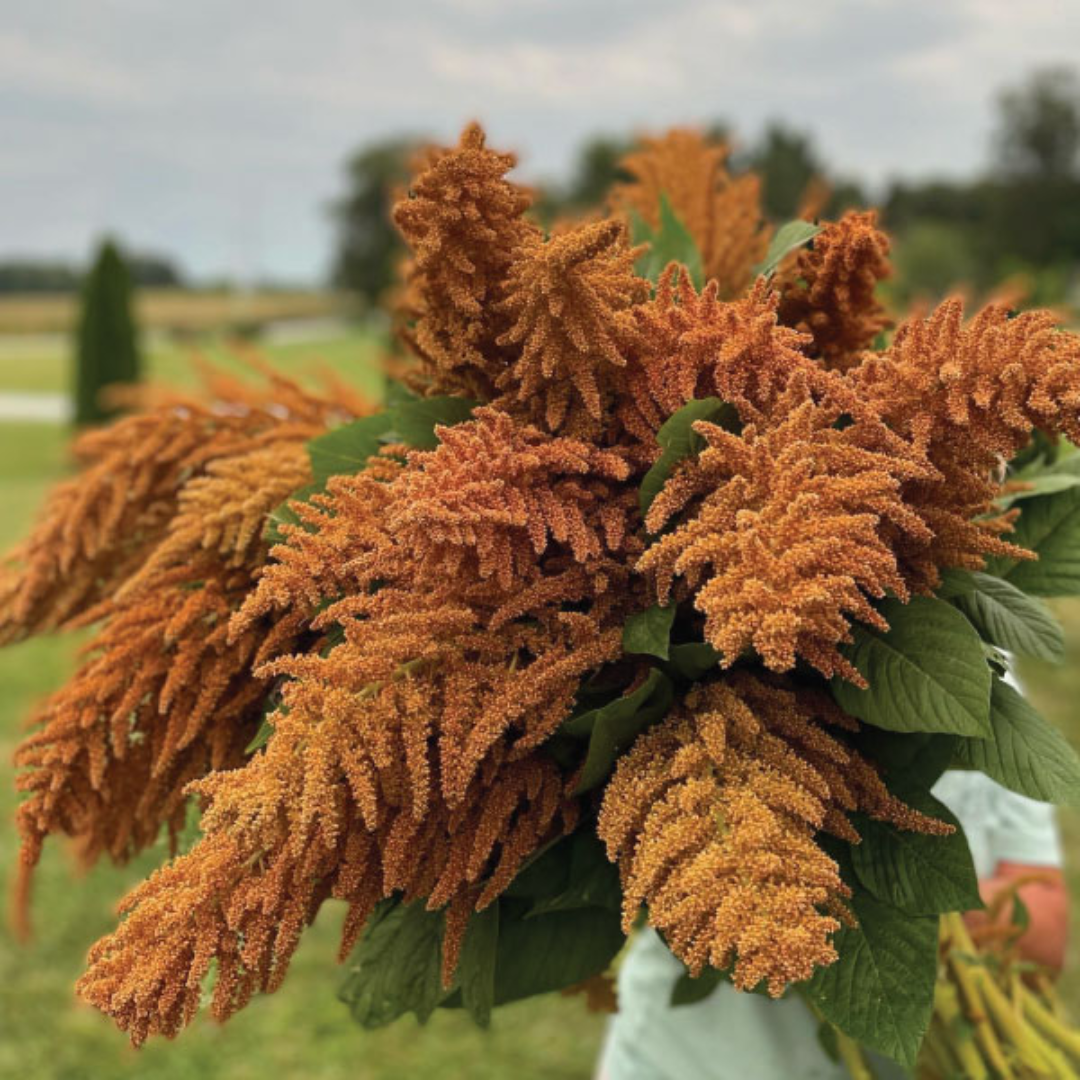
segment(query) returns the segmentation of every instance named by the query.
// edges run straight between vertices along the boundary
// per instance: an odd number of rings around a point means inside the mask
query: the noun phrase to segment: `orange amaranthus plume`
[[[849,211],[837,222],[827,224],[813,240],[812,247],[803,249],[779,272],[777,284],[782,297],[779,309],[780,321],[810,335],[812,339],[807,351],[829,367],[843,370],[859,362],[861,352],[871,346],[878,334],[890,324],[884,308],[875,295],[877,284],[891,273],[888,236],[878,228],[876,212]]]
[[[110,598],[84,616],[105,621],[78,673],[38,711],[38,729],[16,750],[16,764],[24,769],[17,786],[31,795],[19,806],[18,821],[23,840],[23,908],[31,871],[47,834],[61,832],[77,839],[82,861],[90,863],[103,851],[119,862],[151,843],[165,824],[174,838],[184,824],[184,786],[212,770],[236,767],[259,724],[268,687],[251,668],[294,643],[303,623],[294,618],[252,624],[230,640],[227,623],[253,586],[253,576],[267,555],[262,533],[269,511],[310,478],[305,444],[295,439],[269,444],[259,436],[250,452],[212,462],[180,492],[178,510],[163,538],[139,570]]]
[[[406,289],[413,325],[404,331],[407,342],[425,365],[431,388],[490,400],[508,361],[498,340],[510,323],[499,307],[514,249],[540,233],[522,217],[530,202],[528,193],[503,178],[515,163],[513,156],[486,149],[484,133],[476,123],[466,127],[456,149],[428,156],[428,167],[413,180],[407,197],[394,207],[393,218],[412,253]]]
[[[938,568],[950,565],[981,569],[985,556],[1030,557],[1029,553],[1000,539],[1015,515],[992,513],[992,500],[998,493],[1003,465],[1027,444],[1033,428],[1080,439],[1080,336],[1060,331],[1053,313],[1035,310],[1011,318],[1006,307],[990,304],[965,325],[961,300],[952,299],[939,306],[928,318],[906,321],[884,355],[869,354],[850,374],[850,383],[893,430],[922,447],[939,475],[932,481],[921,480],[905,488],[905,499],[924,519],[934,535],[930,544],[897,545],[906,576],[915,588],[932,589],[939,581]]]
[[[223,1019],[242,1006],[255,989],[270,991],[280,983],[301,930],[327,895],[342,898],[351,905],[341,951],[347,953],[378,898],[401,892],[407,901],[423,898],[433,910],[448,904],[455,913],[490,903],[509,883],[525,858],[550,837],[577,823],[569,779],[534,749],[569,713],[582,674],[620,653],[620,631],[599,627],[584,614],[537,611],[538,620],[517,621],[494,634],[478,623],[474,610],[386,584],[376,592],[347,597],[323,612],[319,620],[341,626],[344,639],[326,654],[308,653],[269,664],[261,674],[290,676],[267,748],[240,770],[217,773],[194,787],[210,804],[202,823],[205,839],[128,898],[128,919],[95,949],[79,991],[140,1041],[151,1033],[173,1034],[191,1018],[208,963],[216,959],[227,980],[215,988],[214,1013]],[[459,933],[448,935],[447,976],[461,939]],[[463,932],[465,922],[457,913],[452,924]]]
[[[499,339],[501,345],[521,348],[521,354],[497,381],[507,406],[552,430],[587,436],[601,431],[611,403],[613,376],[627,364],[626,352],[634,337],[633,305],[649,297],[649,282],[635,275],[632,263],[640,251],[629,247],[624,226],[610,219],[566,230],[544,242],[538,237],[517,250],[507,281],[507,297],[501,306],[513,323]]]
[[[856,396],[833,374],[803,352],[808,337],[778,322],[776,295],[762,279],[739,301],[721,301],[712,283],[698,293],[684,268],[672,266],[662,275],[655,298],[635,309],[640,338],[625,377],[624,393],[617,407],[624,428],[657,455],[656,430],[669,416],[691,400],[714,396],[733,405],[744,423],[766,423],[792,379],[798,377],[816,394],[843,403],[846,409],[858,411]]]
[[[864,422],[837,429],[841,406],[814,402],[801,379],[795,379],[776,405],[779,419],[773,427],[749,425],[739,435],[702,421],[693,426],[708,444],[698,459],[684,464],[668,481],[651,506],[646,523],[653,533],[680,515],[683,523],[653,544],[637,565],[654,580],[661,603],[669,596],[674,576],[683,576],[695,596],[695,606],[706,615],[705,636],[731,665],[746,649],[754,648],[766,666],[779,672],[792,668],[800,655],[825,675],[840,674],[862,685],[858,672],[841,656],[836,646],[850,639],[850,618],[884,629],[884,622],[869,601],[891,591],[904,598],[908,594],[892,550],[882,537],[882,523],[926,541],[926,525],[900,498],[902,481],[927,473],[917,460],[864,448]]]
[[[732,972],[735,987],[748,991],[763,981],[772,997],[837,958],[830,937],[848,915],[843,900],[849,893],[834,862],[816,843],[813,835],[823,827],[857,840],[845,812],[858,809],[907,829],[942,834],[952,827],[919,814],[891,797],[871,766],[826,731],[827,724],[851,725],[824,696],[805,696],[768,685],[745,673],[696,688],[667,720],[641,737],[621,760],[605,791],[598,827],[611,859],[618,863],[624,887],[624,922],[628,931],[644,903],[650,921],[695,976],[707,965]]]
[[[289,441],[296,446],[324,431],[328,423],[352,415],[345,406],[302,388],[277,374],[258,385],[209,373],[205,391],[197,396],[146,391],[145,410],[81,435],[73,446],[80,473],[53,489],[30,536],[9,555],[0,577],[0,644],[79,622],[96,603],[110,596],[140,569],[167,533],[177,512],[181,490],[205,473],[213,462]]]
[[[651,228],[659,228],[661,197],[666,197],[672,209],[692,235],[701,254],[706,278],[716,280],[721,296],[736,297],[752,282],[754,268],[765,256],[771,233],[760,204],[760,180],[751,173],[732,179],[725,166],[728,150],[723,144],[708,141],[699,131],[675,128],[663,136],[642,138],[641,148],[625,157],[620,165],[635,178],[633,182],[615,185],[611,194],[611,207],[620,212],[636,211]]]

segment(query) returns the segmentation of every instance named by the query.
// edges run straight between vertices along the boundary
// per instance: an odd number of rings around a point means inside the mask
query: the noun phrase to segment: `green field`
[[[262,345],[257,339],[241,344],[218,335],[206,335],[186,342],[157,338],[143,354],[147,378],[175,385],[189,386],[197,381],[199,360],[230,371],[245,371],[245,356],[263,357],[282,370],[303,375],[317,375],[321,370],[333,371],[377,393],[380,382],[377,369],[378,339],[373,335],[360,328],[341,335],[297,343]],[[0,391],[66,392],[71,383],[69,349],[64,339],[8,337],[0,336]]]
[[[589,1076],[601,1033],[601,1020],[586,1013],[580,1001],[553,997],[527,1001],[498,1012],[490,1032],[478,1032],[459,1014],[439,1014],[422,1030],[409,1018],[382,1032],[362,1032],[334,997],[339,975],[333,961],[340,910],[330,903],[306,937],[282,990],[257,1001],[223,1028],[201,1019],[176,1043],[154,1043],[136,1053],[105,1019],[75,1001],[72,989],[88,946],[113,924],[113,907],[126,888],[156,863],[158,851],[123,869],[103,866],[77,881],[61,844],[51,844],[38,874],[34,910],[36,934],[32,945],[16,945],[5,927],[0,930],[0,1080],[117,1080],[136,1077],[169,1080],[290,1080],[294,1078],[368,1080],[502,1080],[582,1080]],[[30,705],[62,679],[74,660],[75,642],[47,638],[0,652],[0,889],[6,890],[15,858],[11,753]],[[0,488],[5,512],[0,517],[0,542],[4,547],[23,533],[47,485],[66,472],[66,430],[50,424],[0,423]],[[1080,743],[1080,600],[1057,608],[1067,627],[1070,650],[1065,666],[1029,665],[1023,671],[1031,696]],[[359,332],[327,342],[265,350],[275,363],[293,372],[312,371],[320,362],[376,390],[379,379],[370,364],[378,349],[373,339]],[[59,389],[63,384],[63,357],[53,357],[45,367],[31,371],[5,355],[0,338],[0,389]],[[174,349],[153,357],[152,372],[188,383],[194,374],[187,353]],[[1065,995],[1080,1017],[1080,943],[1074,938],[1069,969],[1063,980]],[[1070,811],[1063,815],[1069,851],[1080,854],[1080,816]],[[1080,859],[1070,862],[1075,911],[1080,912]],[[212,350],[231,364],[227,348],[216,342]]]

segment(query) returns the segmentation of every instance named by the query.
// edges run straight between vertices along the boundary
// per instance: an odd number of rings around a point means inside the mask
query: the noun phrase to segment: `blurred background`
[[[793,216],[808,185],[827,195],[826,217],[848,206],[877,206],[896,243],[890,301],[899,310],[959,288],[978,299],[1008,283],[1009,295],[1075,317],[1080,287],[1080,6],[1045,0],[904,0],[780,0],[602,4],[596,0],[414,0],[409,5],[223,0],[56,0],[36,5],[0,0],[0,487],[0,541],[5,547],[24,532],[47,486],[69,470],[66,447],[75,417],[87,422],[86,381],[103,351],[145,378],[192,383],[201,359],[237,369],[253,352],[304,378],[327,367],[377,393],[385,329],[377,308],[401,256],[386,206],[407,178],[410,156],[425,140],[451,141],[466,119],[481,119],[494,146],[520,152],[519,179],[532,186],[543,219],[584,212],[599,202],[638,133],[678,123],[722,132],[732,147],[732,167],[761,173],[768,212],[779,221]],[[37,881],[35,941],[22,947],[0,928],[0,1077],[65,1078],[482,1078],[587,1078],[602,1026],[578,1001],[555,997],[509,1007],[481,1034],[455,1014],[439,1015],[420,1033],[410,1019],[378,1034],[359,1031],[335,999],[339,974],[332,962],[338,913],[329,904],[306,939],[283,990],[252,1005],[223,1029],[201,1021],[178,1043],[133,1052],[107,1022],[75,1002],[72,989],[88,945],[111,925],[115,902],[156,860],[96,871],[78,883],[59,844],[50,847]],[[29,706],[71,668],[78,640],[36,640],[0,654],[0,889],[15,859],[10,754]],[[1030,665],[1022,673],[1037,704],[1080,743],[1080,601],[1057,607],[1070,635],[1069,662],[1059,669]],[[1064,816],[1076,908],[1080,912],[1080,816]],[[1080,1017],[1080,949],[1074,947],[1064,993]]]

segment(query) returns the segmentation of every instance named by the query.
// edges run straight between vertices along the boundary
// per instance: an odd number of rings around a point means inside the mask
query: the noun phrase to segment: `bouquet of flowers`
[[[529,217],[530,194],[506,178],[514,158],[491,150],[474,124],[452,149],[428,150],[393,215],[411,253],[392,312],[409,357],[379,410],[339,385],[316,393],[270,374],[258,385],[211,377],[202,395],[149,395],[138,411],[78,439],[79,474],[58,488],[0,580],[0,638],[94,624],[82,666],[42,707],[20,751],[21,911],[45,837],[69,835],[83,858],[125,860],[167,830],[174,856],[123,901],[118,928],[94,946],[77,990],[138,1042],[178,1034],[208,997],[219,1020],[282,983],[300,935],[327,899],[348,905],[340,957],[350,959],[342,996],[365,1026],[460,1007],[484,1025],[498,1004],[602,977],[639,919],[655,928],[687,969],[675,996],[697,999],[722,980],[777,997],[794,985],[848,1039],[913,1065],[933,1014],[941,914],[981,906],[963,831],[929,789],[946,767],[972,768],[1039,800],[1076,799],[1080,767],[1068,744],[1004,680],[1006,652],[1061,658],[1061,633],[1040,597],[1080,593],[1080,459],[1063,439],[1080,439],[1080,338],[1059,329],[1054,315],[992,303],[966,321],[958,298],[892,327],[875,289],[889,271],[889,242],[870,211],[773,228],[761,214],[758,179],[728,173],[724,149],[687,130],[641,142],[602,215],[543,229]]]

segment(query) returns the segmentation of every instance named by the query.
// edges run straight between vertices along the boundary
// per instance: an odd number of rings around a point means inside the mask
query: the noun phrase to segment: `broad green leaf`
[[[717,665],[721,659],[721,654],[706,642],[689,642],[670,646],[669,652],[671,664],[681,676],[696,682],[705,673]]]
[[[555,911],[528,919],[528,903],[503,897],[499,902],[499,935],[495,985],[495,1003],[500,1004],[565,988],[604,971],[626,941],[621,927],[619,914],[606,908],[589,907]]]
[[[859,924],[856,928],[844,926],[832,938],[840,957],[831,965],[818,969],[805,986],[807,995],[823,1016],[856,1041],[912,1068],[932,1014],[938,955],[938,916],[912,916],[878,900],[857,887],[850,903]]]
[[[592,828],[586,827],[576,831],[567,844],[569,863],[565,886],[555,894],[537,900],[526,916],[531,919],[551,912],[590,907],[606,908],[617,913],[621,911],[622,895],[617,867],[608,860],[605,849]]]
[[[339,991],[339,998],[348,1005],[355,1020],[367,1029],[385,1026],[406,1013],[413,1012],[422,1024],[447,995],[441,983],[441,956],[444,927],[444,913],[427,911],[421,901],[407,905],[396,901],[382,903],[370,920],[351,958],[347,974]]]
[[[959,741],[958,736],[936,733],[901,733],[866,725],[857,735],[856,748],[872,761],[887,763],[887,776],[890,788],[899,794],[915,790],[929,790],[952,764],[956,747]]]
[[[713,422],[730,430],[737,429],[738,417],[734,407],[715,397],[691,400],[666,420],[657,433],[657,439],[663,451],[660,457],[648,471],[642,481],[639,492],[639,504],[643,516],[678,463],[704,446],[704,440],[692,430],[693,423],[700,420]]]
[[[1080,595],[1080,489],[1073,488],[1058,493],[1025,500],[1013,534],[1006,539],[1037,553],[1038,561],[994,560],[991,570],[1025,592],[1039,596],[1065,596]]]
[[[1009,581],[989,574],[976,572],[971,574],[973,589],[955,597],[954,602],[987,641],[1010,652],[1058,662],[1064,659],[1064,641],[1062,629],[1044,602],[1023,592]]]
[[[460,991],[462,1004],[476,1023],[483,1028],[489,1025],[495,997],[495,984],[499,929],[499,903],[492,903],[482,911],[473,914],[470,918],[463,943],[456,976]]]
[[[1001,507],[1006,508],[1018,502],[1063,491],[1080,486],[1080,475],[1070,472],[1047,472],[1030,478],[1021,478],[1029,487],[1023,490],[1009,492],[995,500]]]
[[[394,378],[387,378],[384,396],[384,406],[388,409],[392,409],[402,404],[418,401],[419,397],[404,384]]]
[[[478,402],[458,397],[443,396],[418,399],[402,402],[390,411],[392,433],[413,448],[428,450],[435,449],[440,443],[435,431],[436,426],[453,426],[471,419]]]
[[[393,413],[384,412],[353,421],[315,438],[308,443],[308,451],[316,485],[323,485],[332,476],[340,474],[354,474],[366,468],[368,459],[378,453],[386,435],[393,429]]]
[[[670,634],[676,611],[675,605],[671,604],[665,607],[654,605],[643,611],[630,616],[624,625],[622,643],[625,652],[633,654],[647,654],[668,660]]]
[[[725,972],[709,967],[695,978],[685,971],[675,983],[672,989],[669,1004],[674,1007],[695,1004],[709,997],[726,978]]]
[[[862,814],[853,815],[853,823],[862,840],[851,847],[852,864],[859,882],[878,899],[912,916],[971,910],[982,907],[976,873],[967,839],[956,819],[944,804],[925,791],[905,791],[903,797],[905,802],[922,812],[953,825],[957,830],[949,836],[932,836],[903,830],[887,823],[873,820]]]
[[[526,860],[502,895],[508,897],[527,899],[536,902],[553,897],[569,886],[572,837],[557,837]]]
[[[771,277],[787,255],[811,241],[821,230],[821,226],[802,220],[793,220],[784,224],[775,232],[764,259],[753,271],[756,276]]]
[[[692,235],[674,211],[666,194],[660,195],[659,226],[655,231],[635,212],[631,212],[631,227],[633,242],[637,244],[645,243],[649,245],[648,249],[638,260],[635,266],[636,273],[656,284],[666,267],[673,261],[686,267],[696,288],[701,288],[704,281],[702,257]]]
[[[985,659],[981,639],[966,618],[950,604],[937,598],[917,597],[907,604],[887,599],[879,609],[891,628],[885,633],[863,626],[854,627],[854,641],[842,651],[870,684],[865,691],[838,677],[832,681],[833,695],[842,709],[867,723],[894,731],[917,731],[982,736],[990,734],[989,710],[991,673]]]
[[[611,772],[617,758],[634,740],[643,729],[666,714],[673,699],[672,681],[654,667],[640,687],[631,693],[565,722],[559,730],[565,735],[588,739],[586,758],[575,793],[581,794],[601,784]]]
[[[991,703],[991,733],[987,738],[958,740],[956,760],[965,767],[980,770],[1005,787],[1032,798],[1048,802],[1080,805],[1080,759],[1063,735],[1041,716],[1023,696],[1002,679],[994,679]]]

